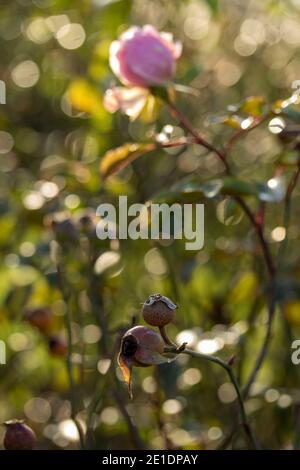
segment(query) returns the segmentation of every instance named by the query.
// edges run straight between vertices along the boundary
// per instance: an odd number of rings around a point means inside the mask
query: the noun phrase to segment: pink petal
[[[132,118],[136,118],[142,110],[145,105],[149,93],[147,89],[143,88],[134,87],[130,88],[122,87],[115,87],[106,91],[103,102],[105,107],[108,111],[113,113],[120,109],[123,113]]]

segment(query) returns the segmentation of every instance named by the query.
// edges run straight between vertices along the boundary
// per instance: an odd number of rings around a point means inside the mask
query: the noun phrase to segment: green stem
[[[251,373],[246,385],[246,393],[250,390],[252,383],[254,382],[267,354],[271,337],[271,333],[276,304],[276,267],[267,241],[264,234],[263,225],[257,222],[255,215],[241,196],[236,195],[234,198],[244,211],[251,223],[255,231],[261,247],[266,267],[268,271],[270,282],[269,290],[270,294],[268,301],[268,319],[265,337],[264,341],[259,352]],[[168,101],[168,104],[172,113],[179,121],[189,134],[190,133],[194,138],[196,143],[215,153],[223,164],[227,175],[232,175],[231,167],[227,159],[229,148],[220,150],[212,144],[204,139],[193,126],[183,113],[178,109],[174,103]]]
[[[298,164],[296,169],[292,176],[292,177],[288,185],[285,197],[284,209],[283,220],[283,225],[286,230],[285,238],[281,244],[279,249],[277,258],[278,260],[278,267],[282,267],[288,245],[288,230],[290,223],[291,216],[292,196],[295,189],[297,185],[300,175],[300,154],[298,160]]]
[[[68,375],[70,387],[71,416],[73,421],[76,426],[79,436],[81,448],[84,449],[85,445],[85,441],[84,432],[82,428],[81,423],[77,420],[76,415],[77,411],[76,402],[75,384],[74,383],[72,361],[72,336],[71,317],[68,305],[69,305],[69,295],[66,291],[64,285],[61,266],[57,264],[57,270],[58,284],[64,301],[66,305],[65,323],[67,334],[68,349],[66,358]]]

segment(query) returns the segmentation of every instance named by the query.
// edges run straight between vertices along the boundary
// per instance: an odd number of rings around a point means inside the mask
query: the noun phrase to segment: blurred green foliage
[[[223,181],[223,167],[213,154],[195,145],[153,151],[141,157],[120,172],[104,180],[98,167],[105,153],[128,142],[144,143],[163,131],[172,139],[185,135],[164,107],[155,123],[142,120],[130,121],[120,114],[110,115],[102,105],[102,95],[115,79],[108,66],[109,43],[130,25],[151,23],[161,30],[170,31],[185,45],[175,81],[197,90],[197,96],[177,92],[178,105],[202,132],[218,145],[224,144],[247,117],[260,115],[266,104],[290,97],[292,82],[300,78],[299,1],[153,0],[3,0],[0,12],[1,59],[0,78],[6,83],[6,104],[0,104],[0,243],[2,255],[0,294],[0,337],[6,344],[7,365],[0,365],[0,422],[22,416],[37,431],[39,448],[78,448],[78,434],[71,419],[70,386],[65,354],[52,349],[50,339],[73,338],[71,361],[78,419],[88,428],[88,446],[105,449],[138,447],[142,440],[146,448],[215,448],[223,441],[236,414],[234,394],[222,368],[182,356],[172,364],[134,371],[135,400],[130,401],[115,364],[120,335],[134,320],[140,323],[140,305],[152,292],[161,292],[180,304],[175,323],[170,328],[170,335],[203,351],[215,353],[226,359],[236,354],[235,370],[244,385],[262,341],[265,332],[267,279],[260,249],[248,221],[229,195],[246,195],[253,210],[266,204],[265,231],[274,255],[282,242],[283,200],[267,188],[267,181],[276,177],[284,189],[297,163],[297,152],[269,129],[266,122],[235,144],[230,155],[237,179]],[[291,363],[291,341],[300,336],[299,241],[299,190],[294,191],[288,247],[281,265],[278,297],[282,308],[278,308],[270,351],[245,406],[251,421],[264,448],[290,448],[299,442],[299,368]],[[183,241],[164,242],[147,240],[98,241],[95,232],[95,210],[101,202],[117,203],[119,195],[128,195],[129,203],[149,201],[162,194],[162,200],[184,197],[187,192],[205,203],[205,248],[199,252],[185,251]],[[49,307],[52,319],[43,332],[30,321],[32,308]],[[287,125],[296,127],[300,110],[295,105],[285,117]],[[235,432],[231,447],[246,447],[242,432]],[[63,266],[60,280],[55,264]],[[249,103],[247,96],[259,97]],[[292,139],[300,132],[297,126]]]

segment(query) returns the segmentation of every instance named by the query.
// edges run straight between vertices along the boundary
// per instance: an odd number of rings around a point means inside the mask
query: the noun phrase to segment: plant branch
[[[300,154],[298,158],[298,163],[297,167],[292,176],[290,180],[287,188],[285,197],[284,206],[283,225],[286,231],[285,238],[282,243],[278,252],[278,265],[282,265],[281,264],[284,258],[285,253],[288,243],[288,230],[290,222],[291,214],[291,210],[292,196],[295,189],[297,185],[300,175]]]
[[[57,263],[57,273],[58,285],[62,295],[64,301],[66,305],[65,323],[66,327],[68,343],[67,360],[67,368],[69,380],[70,388],[71,415],[71,417],[77,429],[80,441],[81,448],[84,449],[85,445],[84,443],[85,441],[84,432],[82,428],[81,424],[76,417],[77,412],[75,387],[73,375],[72,356],[72,338],[71,317],[70,312],[68,307],[69,301],[69,295],[66,291],[63,278],[61,265]]]
[[[275,291],[272,291],[270,295],[267,324],[265,337],[263,343],[259,352],[252,370],[242,392],[243,397],[246,398],[248,395],[251,387],[254,382],[257,375],[261,367],[267,353],[271,337],[273,320],[274,315],[276,306],[276,296]]]
[[[227,156],[227,152],[220,150],[210,143],[205,140],[194,128],[190,122],[186,117],[174,104],[169,102],[169,106],[172,112],[177,118],[181,123],[186,130],[194,137],[196,143],[215,153],[223,163],[225,167],[226,174],[231,175],[232,171],[230,166],[226,158]],[[258,239],[259,239],[267,267],[271,278],[275,277],[275,268],[271,254],[267,243],[265,239],[262,226],[256,221],[255,216],[245,201],[239,196],[234,196],[235,199],[242,208],[248,217],[256,232]],[[259,124],[264,120],[263,118]],[[267,116],[264,118],[267,119]]]
[[[237,399],[239,406],[242,425],[244,429],[245,433],[247,437],[251,443],[254,449],[259,449],[259,447],[253,432],[248,421],[244,405],[244,403],[241,391],[231,366],[227,363],[219,358],[215,356],[203,354],[197,352],[190,349],[184,348],[175,348],[165,347],[166,352],[170,352],[178,354],[183,353],[188,354],[189,356],[198,358],[217,364],[221,367],[226,371],[231,382],[235,390],[237,395]]]
[[[129,431],[129,435],[131,436],[133,444],[137,449],[141,450],[145,449],[144,443],[143,442],[139,434],[138,430],[131,417],[125,405],[122,397],[119,392],[117,387],[113,387],[112,393],[121,413],[123,416],[126,422]]]
[[[172,113],[180,122],[183,126],[194,138],[196,143],[202,146],[208,150],[216,153],[224,165],[227,174],[230,174],[231,172],[230,168],[226,159],[226,155],[223,151],[219,150],[213,145],[206,141],[194,128],[186,117],[173,103],[169,102],[168,104],[170,108]]]
[[[261,367],[267,353],[271,336],[272,325],[276,304],[276,267],[268,244],[265,238],[262,224],[257,221],[255,215],[241,196],[234,196],[235,199],[247,216],[251,223],[255,231],[261,247],[270,280],[270,284],[269,288],[270,292],[270,298],[268,302],[268,319],[265,337],[264,341],[259,352],[252,371],[246,384],[244,391],[246,397]],[[226,174],[232,175],[232,171],[230,165],[227,160],[227,153],[234,141],[224,150],[219,150],[212,144],[203,139],[183,113],[172,103],[168,102],[169,106],[173,115],[179,120],[182,125],[195,139],[196,143],[215,153],[223,163],[225,168]],[[257,125],[261,124],[269,116],[265,116]],[[239,133],[240,134],[233,139],[235,140],[243,134]],[[254,128],[253,126],[248,131]]]
[[[269,118],[272,114],[273,113],[269,112],[265,115],[255,119],[252,125],[251,125],[247,128],[238,130],[236,133],[234,133],[224,146],[224,150],[225,154],[227,154],[238,140],[251,131],[258,127]]]

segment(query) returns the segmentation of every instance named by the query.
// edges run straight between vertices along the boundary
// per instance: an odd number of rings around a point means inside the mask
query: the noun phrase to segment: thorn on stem
[[[179,346],[176,348],[176,352],[177,352],[179,353],[184,351],[186,347],[186,345],[189,343],[185,342],[183,343]]]

